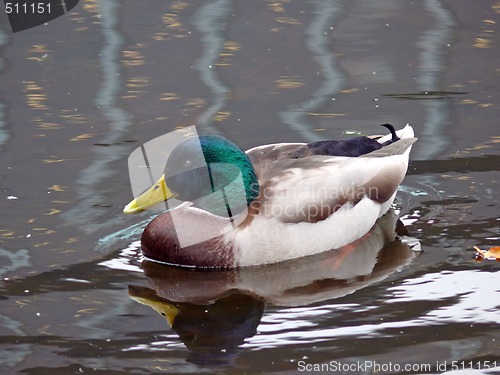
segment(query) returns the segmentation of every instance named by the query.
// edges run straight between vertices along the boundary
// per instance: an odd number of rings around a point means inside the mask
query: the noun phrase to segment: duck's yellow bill
[[[176,195],[170,190],[166,184],[164,174],[150,189],[149,189],[133,200],[128,204],[124,208],[123,212],[127,214],[135,213],[143,211]]]

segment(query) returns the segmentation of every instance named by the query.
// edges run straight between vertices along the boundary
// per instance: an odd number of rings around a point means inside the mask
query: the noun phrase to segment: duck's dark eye
[[[157,190],[161,187],[159,185],[155,185],[154,188],[154,190]]]

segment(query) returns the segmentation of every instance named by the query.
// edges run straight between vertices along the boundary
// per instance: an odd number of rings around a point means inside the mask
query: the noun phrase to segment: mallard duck
[[[222,137],[209,135],[188,138],[175,147],[168,157],[164,174],[153,186],[124,207],[124,213],[140,212],[163,201],[177,201],[177,207],[169,209],[152,220],[145,228],[141,238],[141,247],[145,258],[172,265],[199,268],[231,268],[269,264],[315,254],[344,246],[360,238],[368,232],[379,218],[387,212],[395,197],[397,189],[406,174],[411,146],[416,141],[412,127],[408,125],[397,132],[392,125],[383,124],[391,133],[380,138],[357,137],[343,141],[321,141],[309,143],[281,143],[255,147],[245,152],[233,143]],[[193,168],[193,159],[201,152],[204,159],[205,167]]]

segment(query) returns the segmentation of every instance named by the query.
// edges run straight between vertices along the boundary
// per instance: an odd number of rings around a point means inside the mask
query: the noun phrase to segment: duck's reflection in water
[[[197,271],[167,266],[144,260],[142,266],[151,288],[129,286],[129,296],[138,302],[149,306],[167,318],[168,322],[189,350],[189,361],[198,364],[231,365],[236,357],[240,346],[246,338],[252,337],[256,332],[267,303],[277,306],[293,306],[306,305],[345,296],[359,289],[381,280],[408,264],[416,256],[415,247],[410,244],[419,245],[416,241],[402,241],[397,235],[404,235],[404,229],[394,213],[390,211],[375,224],[370,232],[357,241],[342,248],[320,254],[278,264],[266,266],[219,271]]]
[[[265,303],[263,299],[236,291],[211,302],[203,304],[185,303],[177,303],[158,297],[152,289],[141,287],[129,286],[129,293],[132,298],[141,303],[148,305],[167,318],[172,328],[178,335],[189,351],[188,361],[200,365],[231,365],[237,356],[239,346],[244,343],[245,338],[254,336],[264,311]]]

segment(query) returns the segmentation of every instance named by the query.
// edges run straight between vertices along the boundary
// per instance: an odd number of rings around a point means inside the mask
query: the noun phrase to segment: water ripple
[[[454,272],[447,271],[427,274],[417,278],[405,280],[403,284],[389,289],[393,295],[385,302],[390,303],[396,303],[426,301],[452,301],[448,304],[444,304],[415,320],[417,322],[440,324],[447,322],[499,322],[500,314],[498,310],[500,306],[500,289],[498,285],[500,272],[487,272],[476,270],[463,270]]]

